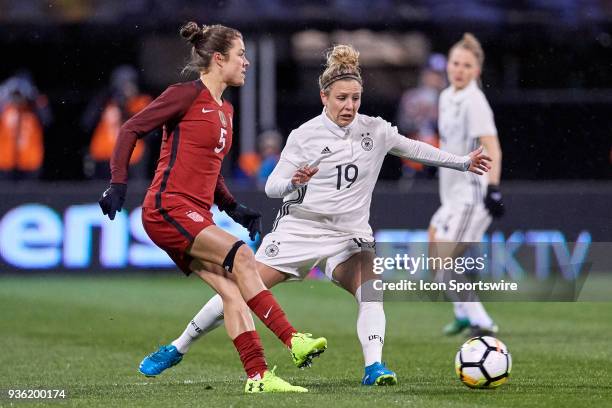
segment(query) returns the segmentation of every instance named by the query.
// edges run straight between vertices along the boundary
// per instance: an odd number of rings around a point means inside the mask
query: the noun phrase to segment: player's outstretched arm
[[[183,116],[198,94],[199,90],[191,83],[184,83],[170,86],[160,95],[142,110],[132,117],[121,126],[110,162],[112,183],[127,183],[129,161],[137,141],[174,118],[178,119]]]
[[[419,162],[429,166],[446,167],[461,171],[470,171],[479,174],[488,171],[488,166],[486,162],[490,161],[490,158],[482,153],[482,149],[473,152],[465,156],[459,156],[439,149],[426,143],[414,140],[395,133],[392,137],[389,153],[398,156]]]
[[[121,211],[126,196],[129,162],[137,141],[173,118],[182,116],[197,96],[199,90],[190,83],[171,85],[157,98],[141,111],[135,115],[122,125],[110,160],[111,174],[111,184],[104,192],[98,201],[103,213],[113,220],[117,211]]]

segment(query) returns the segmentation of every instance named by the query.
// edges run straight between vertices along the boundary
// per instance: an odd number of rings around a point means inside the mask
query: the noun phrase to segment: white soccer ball
[[[455,368],[457,375],[464,384],[472,388],[496,388],[507,381],[511,371],[512,361],[510,353],[504,343],[493,337],[489,336],[473,337],[465,342],[458,351],[455,358]]]

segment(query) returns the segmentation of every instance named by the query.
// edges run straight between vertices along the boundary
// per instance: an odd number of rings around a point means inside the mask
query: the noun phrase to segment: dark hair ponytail
[[[207,72],[210,66],[213,54],[217,52],[227,56],[232,46],[232,41],[237,38],[242,38],[242,34],[237,30],[222,25],[200,26],[195,22],[191,21],[180,27],[180,35],[188,42],[192,44],[191,55],[190,60],[184,68],[183,72],[189,71],[192,72]]]

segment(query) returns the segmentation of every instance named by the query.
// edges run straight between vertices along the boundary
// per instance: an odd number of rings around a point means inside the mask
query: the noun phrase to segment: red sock
[[[249,378],[252,378],[259,374],[263,378],[264,373],[268,368],[265,360],[263,348],[259,337],[256,331],[248,331],[242,333],[233,340],[233,342],[238,352],[246,373]]]
[[[265,325],[288,347],[291,347],[291,342],[292,334],[297,332],[289,322],[286,317],[286,315],[269,290],[263,290],[247,302],[247,304],[250,308]]]

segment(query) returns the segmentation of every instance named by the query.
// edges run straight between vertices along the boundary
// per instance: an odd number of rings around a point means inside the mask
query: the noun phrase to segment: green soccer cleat
[[[469,319],[465,318],[456,318],[454,321],[446,325],[443,329],[443,333],[448,336],[456,335],[462,333],[466,329],[470,327],[470,323]]]
[[[291,340],[291,345],[290,352],[291,352],[294,364],[299,368],[310,367],[312,363],[312,359],[318,356],[327,349],[327,341],[324,337],[313,339],[311,333],[294,333]]]
[[[258,380],[251,379],[247,379],[247,382],[245,386],[245,393],[263,393],[286,392],[296,392],[303,393],[308,392],[308,389],[300,386],[295,386],[275,375],[276,366],[271,370],[266,370],[262,378]]]

